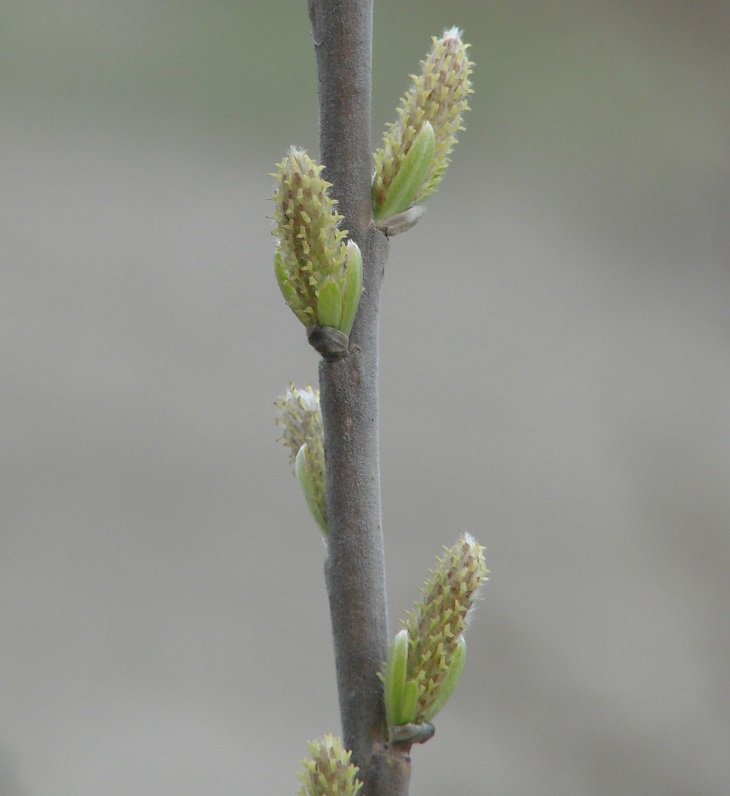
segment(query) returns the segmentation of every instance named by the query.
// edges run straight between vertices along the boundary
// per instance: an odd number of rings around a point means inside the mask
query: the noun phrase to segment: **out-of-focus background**
[[[414,748],[413,795],[710,796],[730,793],[730,231],[730,7],[724,0],[629,2],[438,2],[380,0],[376,1],[373,148],[433,35],[454,24],[463,26],[475,64],[473,108],[450,170],[420,226],[393,241],[382,307],[382,468],[391,625],[411,604],[435,555],[467,529],[486,545],[492,578],[470,633],[466,673],[427,747]],[[291,379],[302,386],[316,379],[317,358],[279,294],[272,272],[270,172],[291,143],[317,151],[316,74],[305,3],[210,0],[9,0],[0,5],[0,790],[1,796],[272,796],[297,792],[297,770],[308,740],[339,729],[321,543],[276,438],[273,401]]]

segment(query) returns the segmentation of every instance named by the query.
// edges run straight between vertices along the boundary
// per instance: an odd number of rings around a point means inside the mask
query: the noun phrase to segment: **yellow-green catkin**
[[[468,45],[463,42],[459,28],[453,28],[445,31],[441,38],[433,37],[431,50],[421,64],[420,74],[412,77],[412,85],[402,99],[398,111],[398,120],[388,124],[381,147],[375,152],[375,172],[373,184],[373,208],[376,221],[382,220],[378,210],[386,204],[388,191],[413,143],[426,121],[432,125],[436,140],[435,151],[430,169],[410,205],[420,204],[435,191],[445,172],[459,131],[463,129],[463,115],[468,109],[468,95],[474,92],[469,78],[473,67],[467,56]]]
[[[286,302],[300,321],[306,326],[319,325],[318,306],[320,289],[328,282],[335,281],[339,284],[344,282],[347,231],[339,228],[343,217],[336,209],[337,202],[329,196],[330,183],[322,178],[323,166],[316,164],[303,150],[292,147],[288,155],[277,166],[277,172],[271,175],[276,178],[274,225],[273,234],[279,239],[275,259],[275,271],[278,283]]]
[[[327,533],[327,524],[325,468],[322,420],[319,399],[319,392],[310,386],[300,390],[291,383],[288,390],[274,402],[278,410],[276,421],[283,429],[280,440],[289,450],[290,462],[295,469],[304,467],[304,472],[300,470],[297,474],[308,504],[313,515],[324,532]]]
[[[299,450],[303,444],[321,444],[323,436],[322,422],[319,397],[319,390],[315,390],[309,385],[303,389],[299,389],[292,382],[286,392],[275,401],[275,405],[279,411],[276,421],[283,429],[280,440],[289,450],[290,463],[293,465]]]
[[[438,697],[439,688],[444,680],[463,633],[466,628],[480,590],[487,578],[484,550],[469,534],[465,534],[455,545],[446,551],[422,589],[423,598],[403,623],[409,634],[410,644],[407,667],[407,679],[418,683],[416,722],[423,720]]]
[[[311,759],[301,761],[304,769],[299,778],[303,783],[298,796],[358,796],[363,785],[357,777],[359,770],[355,765],[350,763],[351,752],[344,749],[341,740],[328,734],[320,741],[315,741],[309,744]]]

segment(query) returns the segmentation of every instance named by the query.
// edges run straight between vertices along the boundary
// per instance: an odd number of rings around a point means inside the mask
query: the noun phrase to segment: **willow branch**
[[[363,256],[363,293],[350,340],[349,356],[337,361],[322,360],[319,371],[326,465],[327,506],[329,535],[325,574],[330,606],[343,738],[361,772],[367,796],[406,796],[411,768],[406,751],[388,748],[382,685],[378,677],[387,654],[387,622],[384,555],[381,516],[378,427],[378,316],[380,288],[387,256],[387,239],[372,226],[371,193],[372,165],[369,135],[371,96],[372,0],[308,0],[319,80],[320,156],[350,237],[359,245]]]

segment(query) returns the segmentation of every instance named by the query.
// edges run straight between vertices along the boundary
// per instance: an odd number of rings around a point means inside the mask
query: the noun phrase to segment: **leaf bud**
[[[464,666],[466,647],[463,637],[477,598],[488,574],[483,553],[484,549],[467,533],[437,561],[437,565],[422,589],[422,599],[408,617],[390,650],[384,673],[386,710],[389,727],[410,723],[418,725],[430,722],[444,705],[457,685]]]
[[[291,384],[286,392],[274,402],[279,411],[275,421],[284,429],[280,440],[289,450],[290,460],[310,511],[326,537],[327,534],[327,519],[323,431],[318,389],[314,391],[310,385],[302,391]]]
[[[286,303],[308,330],[318,327],[334,328],[348,335],[354,319],[362,287],[362,265],[360,260],[359,277],[356,260],[360,250],[353,241],[346,242],[347,231],[340,228],[343,217],[336,209],[337,201],[329,196],[330,183],[321,176],[324,167],[315,163],[304,150],[293,148],[277,167],[278,171],[271,175],[276,179],[274,225],[273,234],[279,239],[274,260],[275,275]]]
[[[400,214],[411,206],[421,204],[437,187],[444,175],[459,131],[463,129],[463,115],[468,109],[468,97],[473,91],[470,79],[473,63],[469,61],[467,54],[468,45],[463,43],[460,29],[454,28],[445,31],[441,39],[433,38],[431,50],[421,64],[420,75],[411,77],[413,82],[399,104],[397,121],[388,124],[384,134],[382,146],[375,152],[375,170],[372,187],[373,213],[376,224],[381,229],[391,216]],[[434,138],[431,144],[427,126],[431,126]],[[415,150],[416,155],[409,157],[411,150]]]

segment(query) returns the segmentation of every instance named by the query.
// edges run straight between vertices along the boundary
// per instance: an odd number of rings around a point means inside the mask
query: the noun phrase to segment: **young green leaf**
[[[400,705],[400,709],[395,723],[398,725],[410,724],[416,721],[418,693],[418,683],[414,680],[408,680],[405,684]]]
[[[353,241],[347,241],[347,257],[345,263],[344,288],[342,298],[342,304],[341,317],[339,329],[349,336],[357,311],[362,291],[363,270],[361,253],[357,244]]]
[[[309,448],[306,444],[301,446],[295,460],[295,473],[310,511],[320,527],[326,538],[328,534],[328,528],[325,516],[326,507],[324,499],[323,483],[315,483],[318,468],[315,463],[308,459]]]
[[[403,699],[406,682],[406,673],[409,643],[408,630],[403,629],[397,633],[389,650],[384,677],[386,716],[388,727],[401,723],[401,706]]]
[[[319,290],[317,310],[319,325],[334,328],[339,328],[342,312],[342,297],[340,288],[334,280],[328,280],[323,283]]]
[[[415,203],[422,189],[431,169],[436,146],[436,140],[434,131],[430,122],[426,121],[413,141],[395,176],[388,189],[382,204],[374,203],[374,218],[378,225],[405,211]]]

